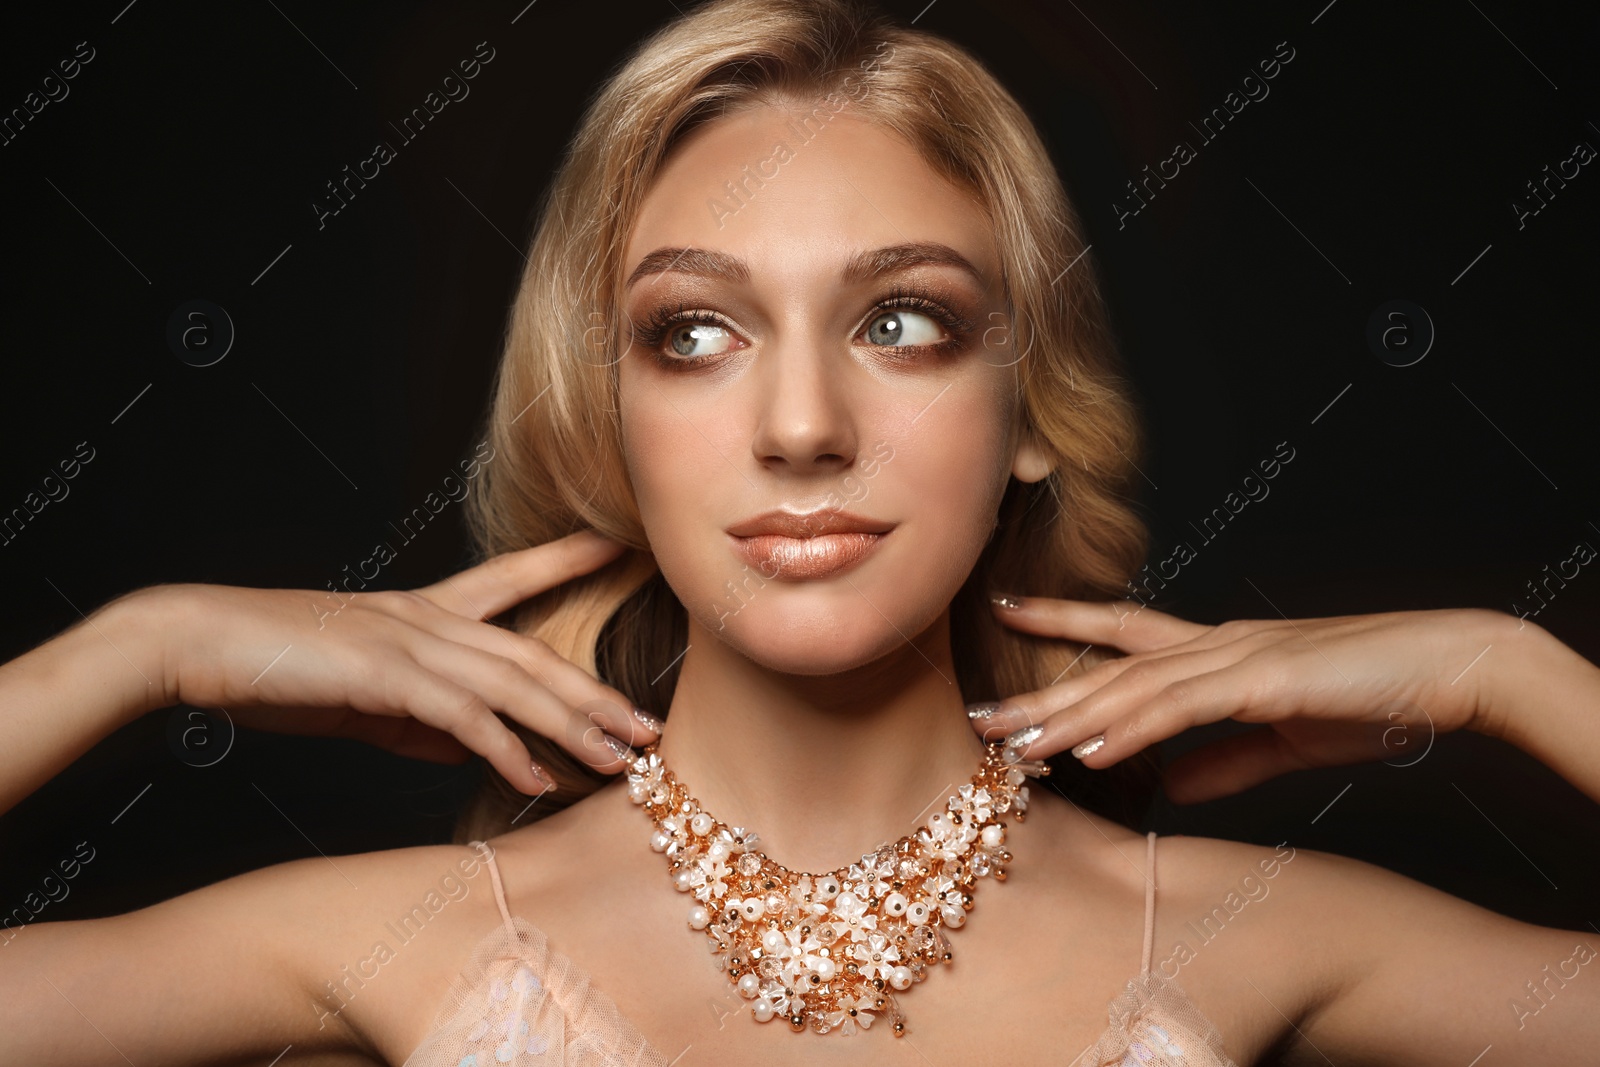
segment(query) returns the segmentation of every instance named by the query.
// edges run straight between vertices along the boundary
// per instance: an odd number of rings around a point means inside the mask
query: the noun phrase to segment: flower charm
[[[873,934],[854,946],[853,955],[857,962],[860,973],[869,979],[880,978],[888,981],[900,957],[899,951],[883,934]]]
[[[723,896],[726,891],[726,880],[731,873],[725,861],[699,857],[691,869],[690,884],[696,897],[705,902]]]
[[[1038,761],[1005,762],[1001,742],[988,746],[982,767],[916,832],[861,856],[859,861],[820,875],[787,870],[756,849],[758,834],[714,820],[665,766],[652,743],[628,767],[628,794],[655,823],[650,846],[666,857],[674,887],[694,899],[687,925],[703,933],[720,966],[741,996],[753,1002],[752,1018],[761,1023],[779,1017],[795,1031],[855,1033],[869,1028],[878,1015],[887,1015],[897,1037],[907,1030],[895,996],[926,978],[933,964],[951,962],[945,929],[963,926],[979,877],[1004,881],[1012,855],[1004,846],[1004,814],[1025,822],[1028,777],[1049,774],[1048,766]]]

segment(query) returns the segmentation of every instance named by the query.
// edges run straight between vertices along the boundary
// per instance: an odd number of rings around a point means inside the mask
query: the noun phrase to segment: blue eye
[[[680,323],[667,331],[664,339],[673,353],[679,358],[693,360],[725,352],[732,338],[727,330],[718,324],[694,321]],[[722,343],[711,351],[695,351],[695,346],[700,343],[714,344],[718,342]]]
[[[902,308],[887,309],[869,322],[866,334],[869,343],[882,346],[905,346],[918,347],[937,344],[942,338],[942,327],[930,316]]]

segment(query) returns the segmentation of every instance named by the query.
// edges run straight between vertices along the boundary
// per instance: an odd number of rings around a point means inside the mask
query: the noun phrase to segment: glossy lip
[[[837,509],[819,509],[804,514],[780,510],[770,511],[728,528],[735,552],[766,579],[825,579],[855,566],[868,556],[896,524],[876,520]]]
[[[729,534],[742,538],[770,535],[800,539],[839,533],[885,534],[894,527],[894,523],[875,520],[845,510],[822,508],[810,512],[800,513],[779,509],[766,512],[726,528]]]

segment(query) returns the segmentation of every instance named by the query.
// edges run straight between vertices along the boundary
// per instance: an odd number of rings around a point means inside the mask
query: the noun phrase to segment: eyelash
[[[945,340],[931,344],[874,346],[902,355],[916,357],[940,355],[960,349],[977,327],[972,321],[954,312],[932,292],[914,288],[897,288],[873,306],[867,325],[884,312],[902,309],[920,312],[937,321],[951,336]],[[732,332],[733,328],[717,313],[705,310],[687,310],[687,305],[680,304],[674,309],[665,305],[633,324],[637,343],[647,346],[649,354],[658,364],[673,369],[685,369],[724,358],[726,353],[697,356],[666,355],[660,346],[673,327],[690,323],[715,325]]]

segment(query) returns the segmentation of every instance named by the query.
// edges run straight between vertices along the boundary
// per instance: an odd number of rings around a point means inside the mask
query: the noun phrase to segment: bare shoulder
[[[487,859],[494,849],[438,844],[295,862],[303,870],[297,893],[304,912],[303,950],[293,971],[306,1016],[318,1032],[335,1027],[380,1062],[401,1063],[421,1040],[448,996],[450,986],[476,945],[502,923]]]
[[[1292,844],[1259,845],[1202,837],[1172,836],[1159,839],[1157,877],[1160,891],[1152,969],[1180,982],[1225,1034],[1264,1034],[1261,1053],[1277,1046],[1287,1062],[1321,1062],[1320,1055],[1366,1055],[1381,1048],[1409,1063],[1457,1062],[1449,1057],[1466,1049],[1465,1063],[1492,1041],[1508,1044],[1515,1020],[1505,1007],[1508,973],[1540,974],[1540,964],[1574,955],[1580,936],[1516,921],[1374,863]],[[1484,1019],[1505,1014],[1508,1025],[1479,1039],[1472,1032]],[[1444,1051],[1438,1037],[1445,1032],[1461,1046]],[[1401,1002],[1418,1006],[1398,1016],[1387,1008]]]

